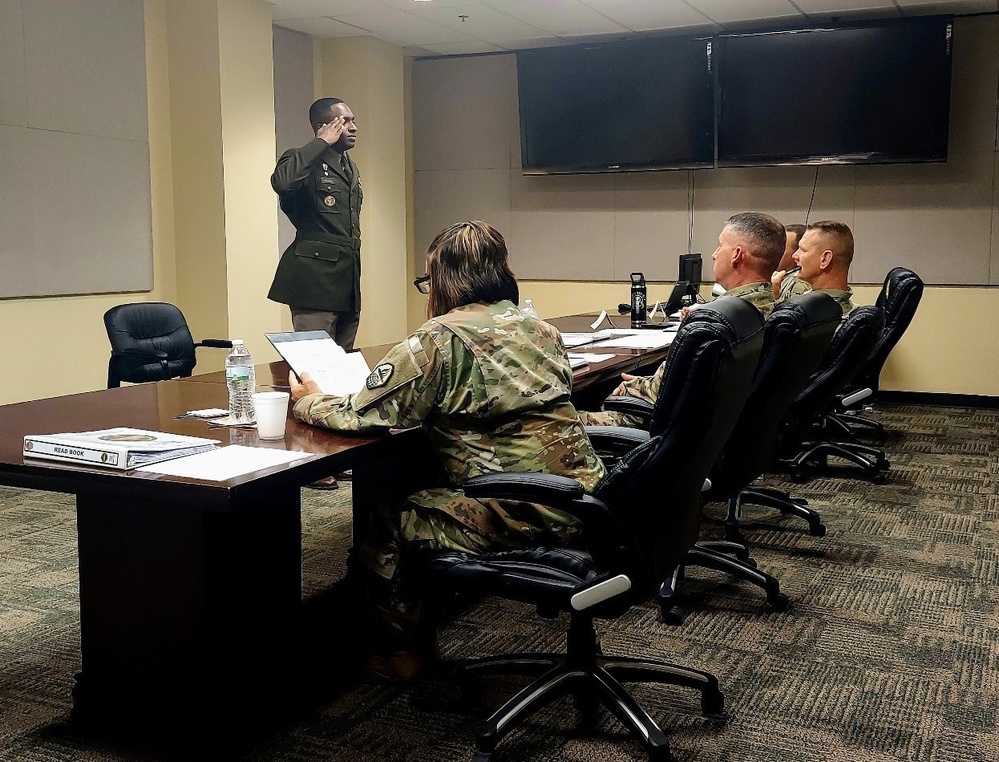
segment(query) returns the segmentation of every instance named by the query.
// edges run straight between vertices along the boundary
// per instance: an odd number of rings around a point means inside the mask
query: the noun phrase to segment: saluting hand
[[[341,116],[336,116],[330,122],[320,125],[316,130],[316,137],[322,139],[329,145],[333,145],[339,140],[344,128],[344,123]]]

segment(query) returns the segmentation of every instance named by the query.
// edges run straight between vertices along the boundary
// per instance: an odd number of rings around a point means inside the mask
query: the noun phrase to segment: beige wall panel
[[[274,96],[276,151],[277,157],[288,149],[304,145],[315,137],[308,120],[308,110],[314,99],[313,62],[313,44],[310,36],[273,26]],[[278,211],[279,228],[278,243],[278,253],[283,251],[293,242],[295,235],[294,227],[283,213]],[[277,205],[277,194],[273,195]]]
[[[29,130],[30,184],[24,195],[33,230],[34,255],[17,271],[5,276],[3,288],[15,294],[95,293],[144,290],[152,288],[151,223],[148,144],[136,141],[38,130]]]
[[[27,67],[29,127],[62,130],[82,134],[109,136],[145,141],[147,137],[147,119],[143,0],[93,0],[70,2],[62,0],[32,0],[24,3],[25,50]]]
[[[991,326],[999,323],[999,289],[958,287],[927,287],[913,321],[890,356],[881,376],[882,389],[938,393],[999,396],[999,341],[993,336],[976,334],[966,340],[955,336],[954,326],[983,325]],[[865,303],[873,303],[878,291],[872,287],[859,295]]]
[[[23,126],[27,125],[27,93],[24,48],[24,32],[22,10],[22,0],[0,0],[0,125],[10,125]]]
[[[150,132],[150,170],[152,182],[153,234],[156,279],[154,291],[149,293],[0,300],[0,323],[6,326],[22,326],[26,329],[0,331],[0,353],[5,360],[0,366],[0,403],[8,403],[104,388],[106,380],[109,347],[102,319],[104,312],[116,304],[128,301],[149,300],[176,301],[173,250],[172,188],[169,137],[170,131],[165,22],[165,0],[146,0],[146,38]],[[68,325],[72,327],[72,341],[62,343],[59,353],[43,352],[46,337],[66,334]],[[191,326],[196,335],[204,335],[195,324]],[[0,159],[0,173],[6,163]],[[73,368],[72,374],[64,372],[67,367]]]
[[[0,262],[4,263],[3,277],[0,277],[0,298],[20,295],[20,286],[12,282],[12,278],[20,279],[23,269],[31,266],[34,256],[34,232],[30,213],[26,212],[25,201],[29,194],[33,169],[30,153],[30,136],[32,131],[26,128],[0,125],[0,189],[18,189],[17,192],[0,192]]]
[[[671,172],[632,173],[615,176],[612,185],[614,189],[614,245],[615,257],[612,277],[616,280],[628,280],[630,272],[642,272],[648,281],[675,281],[678,267],[678,255],[687,251],[688,227],[688,180],[690,172]]]
[[[989,283],[999,286],[999,183],[993,183],[991,222],[991,238],[989,272]],[[993,155],[994,164],[993,177],[999,176],[999,152]]]
[[[694,250],[708,255],[716,249],[718,236],[726,220],[733,214],[745,211],[758,211],[773,215],[784,224],[803,223],[808,208],[816,171],[814,167],[760,167],[756,168],[730,168],[695,172]],[[853,167],[821,167],[810,220],[836,218],[848,224],[853,225]],[[703,270],[706,277],[709,269]]]
[[[226,337],[229,323],[227,308],[222,128],[221,121],[218,12],[216,2],[181,3],[168,2],[167,18],[171,137],[172,143],[177,289],[176,300],[191,326],[201,336]]]
[[[423,201],[415,217],[415,260],[421,275],[426,249],[436,235],[447,226],[455,222],[473,219],[480,219],[488,222],[506,236],[512,228],[510,206],[510,171],[506,169],[496,170],[471,170],[415,171],[414,176],[414,194]]]
[[[480,56],[471,58],[443,59],[416,62],[413,71],[413,108],[415,169],[486,169],[509,168],[511,164],[511,145],[517,145],[519,167],[519,134],[515,58],[511,56]]]
[[[949,151],[971,152],[990,151],[995,149],[997,107],[996,86],[999,79],[999,17],[959,18],[955,20],[951,102],[951,120],[949,128]]]
[[[358,142],[351,155],[358,165],[364,189],[364,202],[361,215],[362,259],[362,317],[357,339],[358,346],[394,342],[405,336],[407,321],[407,273],[406,148],[404,104],[404,73],[402,48],[369,36],[317,41],[319,74],[316,84],[323,94],[341,98],[349,104],[358,121]]]
[[[852,275],[856,282],[880,282],[892,266],[907,265],[929,283],[988,283],[994,168],[994,153],[962,153],[952,150],[947,164],[870,166],[857,168],[855,236],[857,240],[857,254]]]
[[[281,329],[281,307],[266,298],[276,264],[277,238],[277,212],[268,179],[274,165],[275,143],[273,40],[270,6],[262,0],[219,0],[219,47],[225,202],[225,238],[228,296],[228,335],[242,337],[257,362],[279,358],[263,334]]]
[[[605,280],[613,278],[614,268],[614,194],[606,184],[591,176],[522,176],[517,169],[511,172],[511,193],[512,227],[506,237],[513,256],[515,272],[522,278],[542,279]]]

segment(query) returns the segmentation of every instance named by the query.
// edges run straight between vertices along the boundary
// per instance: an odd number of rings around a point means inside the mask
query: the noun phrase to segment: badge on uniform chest
[[[331,195],[327,195],[323,200],[325,205],[329,207],[333,207],[336,203],[335,197]]]

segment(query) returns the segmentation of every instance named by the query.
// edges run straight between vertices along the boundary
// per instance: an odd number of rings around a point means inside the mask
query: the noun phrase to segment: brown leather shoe
[[[318,480],[312,483],[305,485],[307,488],[321,490],[335,490],[339,488],[339,485],[335,476],[330,476]]]
[[[390,654],[378,654],[367,657],[364,667],[364,673],[369,677],[393,683],[406,683],[414,681],[425,669],[424,661],[417,653],[408,651],[397,651]]]

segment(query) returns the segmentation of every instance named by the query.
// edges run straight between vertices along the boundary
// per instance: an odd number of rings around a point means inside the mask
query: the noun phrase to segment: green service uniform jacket
[[[345,172],[340,163],[341,154],[317,137],[301,148],[288,150],[281,156],[271,177],[272,186],[279,196],[281,208],[296,228],[296,239],[281,257],[268,296],[271,300],[300,308],[334,312],[360,312],[360,229],[359,218],[363,195],[357,166],[345,153],[350,172]]]

